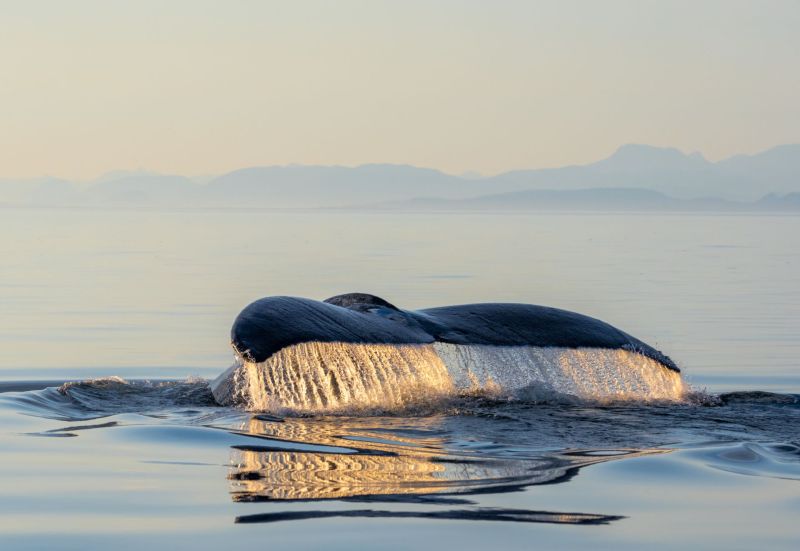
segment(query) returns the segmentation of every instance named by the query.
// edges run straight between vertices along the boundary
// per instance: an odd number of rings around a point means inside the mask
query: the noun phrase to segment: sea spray
[[[597,402],[636,401],[681,401],[687,390],[680,374],[635,351],[619,349],[434,344],[418,345],[403,345],[308,342],[285,347],[261,363],[241,359],[211,384],[215,398],[222,404],[237,404],[251,411],[319,414],[397,411],[436,403],[465,394],[482,394],[495,398],[541,401],[557,397]]]

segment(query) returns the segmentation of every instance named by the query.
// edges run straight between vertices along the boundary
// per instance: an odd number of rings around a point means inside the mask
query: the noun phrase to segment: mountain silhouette
[[[586,206],[612,203],[669,208],[737,208],[735,202],[751,203],[759,208],[794,208],[795,201],[789,194],[800,192],[800,145],[781,145],[754,155],[739,155],[717,162],[708,161],[699,153],[686,154],[674,148],[629,144],[620,147],[608,157],[593,163],[556,168],[512,171],[493,176],[470,174],[458,176],[427,168],[393,164],[368,164],[354,167],[293,165],[242,168],[200,183],[185,176],[138,171],[110,173],[92,182],[71,182],[55,178],[43,178],[24,181],[0,180],[0,206],[104,206],[206,208],[324,208],[373,205],[396,208],[451,201],[450,207],[486,208],[516,201],[526,204],[564,204],[570,201]],[[534,191],[547,193],[512,196],[503,194]],[[641,190],[658,193],[645,196]],[[605,190],[593,195],[589,190]]]

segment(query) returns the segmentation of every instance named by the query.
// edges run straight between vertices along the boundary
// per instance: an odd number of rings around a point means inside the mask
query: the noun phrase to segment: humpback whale
[[[263,298],[247,305],[235,319],[230,335],[236,362],[211,383],[213,396],[222,405],[242,405],[252,410],[269,411],[334,412],[365,408],[388,409],[465,392],[482,392],[536,399],[555,395],[604,400],[629,399],[681,400],[685,389],[677,365],[662,352],[603,321],[566,310],[528,304],[487,303],[404,310],[379,297],[364,293],[350,293],[319,301],[299,297],[279,296]]]

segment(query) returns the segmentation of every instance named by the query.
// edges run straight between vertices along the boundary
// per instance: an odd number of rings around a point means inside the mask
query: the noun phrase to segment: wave
[[[776,393],[763,391],[738,391],[720,394],[718,397],[719,401],[724,404],[756,404],[779,405],[787,405],[800,404],[800,399],[797,395]]]
[[[129,381],[116,376],[73,382],[66,382],[57,389],[59,393],[70,398],[73,403],[90,410],[123,408],[134,411],[144,406],[149,409],[201,406],[212,406],[216,405],[211,394],[206,379],[191,377],[182,381]]]
[[[669,378],[654,385],[653,396],[663,396],[664,389],[674,388],[680,400],[643,398],[628,391],[613,395],[626,398],[599,400],[596,394],[581,398],[568,381],[557,390],[540,383],[525,385],[526,379],[514,383],[514,370],[505,381],[493,374],[488,366],[485,371],[462,375],[462,379],[454,378],[446,368],[429,372],[429,379],[410,382],[405,379],[414,364],[408,362],[403,369],[396,364],[398,372],[386,383],[392,391],[380,396],[381,386],[376,389],[361,384],[357,390],[372,401],[331,403],[317,409],[276,406],[276,400],[262,387],[264,394],[248,394],[250,381],[234,382],[240,399],[256,398],[260,403],[238,403],[236,409],[219,406],[212,393],[209,381],[197,378],[175,381],[128,380],[115,376],[68,382],[59,385],[21,391],[20,383],[0,384],[0,400],[20,413],[60,420],[87,420],[129,413],[165,418],[183,418],[198,415],[202,418],[235,416],[250,411],[270,411],[273,415],[258,414],[254,418],[275,421],[288,417],[315,415],[331,415],[356,417],[382,415],[414,417],[441,414],[474,416],[489,413],[494,416],[510,414],[516,407],[545,406],[550,410],[568,411],[572,408],[622,408],[636,414],[637,406],[652,407],[678,413],[671,405],[710,408],[744,408],[760,414],[763,408],[796,408],[800,403],[799,395],[751,391],[742,391],[717,394],[694,390],[680,381],[681,387],[669,387]],[[642,382],[634,375],[631,379],[609,382],[602,378],[584,384],[583,389],[620,385],[624,388],[634,388]],[[248,375],[256,379],[251,384],[260,385],[258,366],[235,364],[231,369],[237,370],[237,377]],[[509,385],[522,384],[516,391],[506,393],[498,381]],[[296,385],[290,397],[301,396]],[[376,385],[384,379],[377,377],[371,381]],[[37,385],[26,383],[24,389]],[[275,379],[266,379],[274,385]]]
[[[59,386],[21,392],[15,392],[6,398],[11,400],[16,410],[27,414],[61,420],[86,420],[126,413],[135,413],[157,415],[161,412],[171,413],[180,408],[199,408],[217,405],[212,396],[207,379],[191,378],[181,381],[153,381],[143,380],[129,381],[117,376],[111,376],[80,381],[66,382]]]
[[[476,396],[503,400],[589,402],[595,403],[681,401],[686,398],[688,389],[679,373],[666,368],[657,361],[631,350],[618,349],[436,344],[403,345],[308,342],[285,347],[262,363],[240,359],[210,385],[214,396],[220,404],[237,405],[251,411],[262,411],[286,414],[353,414],[394,412],[429,408],[462,396]]]
[[[707,459],[724,470],[742,472],[756,466],[753,457],[773,476],[797,478],[780,470],[785,461],[797,462],[799,403],[798,395],[774,394],[757,402],[726,400],[727,395],[706,395],[708,399],[679,402],[623,402],[600,404],[573,402],[531,402],[518,399],[501,401],[467,394],[419,409],[391,411],[377,419],[372,411],[326,416],[251,414],[239,408],[221,407],[213,401],[207,380],[162,381],[132,381],[111,377],[24,391],[6,391],[0,383],[0,417],[13,420],[19,414],[71,422],[53,427],[25,421],[25,434],[36,436],[81,436],[84,430],[113,428],[124,433],[131,427],[151,427],[135,430],[134,438],[158,445],[166,439],[186,438],[233,445],[231,460],[243,467],[240,473],[232,473],[232,481],[263,480],[259,482],[234,482],[241,499],[279,498],[304,499],[285,489],[268,493],[263,484],[276,482],[267,465],[274,462],[303,463],[315,449],[330,461],[337,457],[337,468],[354,473],[360,469],[386,471],[385,490],[393,494],[392,472],[407,472],[417,488],[440,485],[439,491],[459,491],[474,467],[485,474],[478,477],[489,484],[518,478],[506,464],[506,460],[538,457],[536,450],[615,449],[645,449],[674,444],[747,441],[781,443],[786,448],[754,449],[758,456],[770,453],[767,462],[745,450],[728,457]],[[456,431],[458,444],[445,455],[440,448],[450,441],[450,431]],[[350,488],[354,496],[370,490],[353,481]],[[324,486],[308,493],[319,497],[327,491]],[[497,442],[506,442],[509,449],[497,448]],[[472,435],[485,433],[477,442]],[[249,443],[240,437],[257,438]],[[475,452],[479,457],[461,457]]]

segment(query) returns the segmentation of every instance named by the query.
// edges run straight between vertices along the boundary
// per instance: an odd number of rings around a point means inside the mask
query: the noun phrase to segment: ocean
[[[279,549],[539,548],[652,549],[795,549],[800,541],[800,336],[796,327],[800,314],[800,217],[795,215],[672,213],[389,213],[340,210],[174,210],[4,209],[0,211],[0,541],[2,549],[213,549],[263,546]],[[207,383],[233,364],[229,328],[240,309],[259,297],[282,294],[320,299],[347,292],[370,292],[406,309],[479,302],[518,302],[554,306],[602,319],[667,353],[679,366],[690,393],[685,400],[598,401],[584,395],[577,398],[472,392],[426,397],[400,405],[373,394],[371,410],[257,411],[216,405]]]

